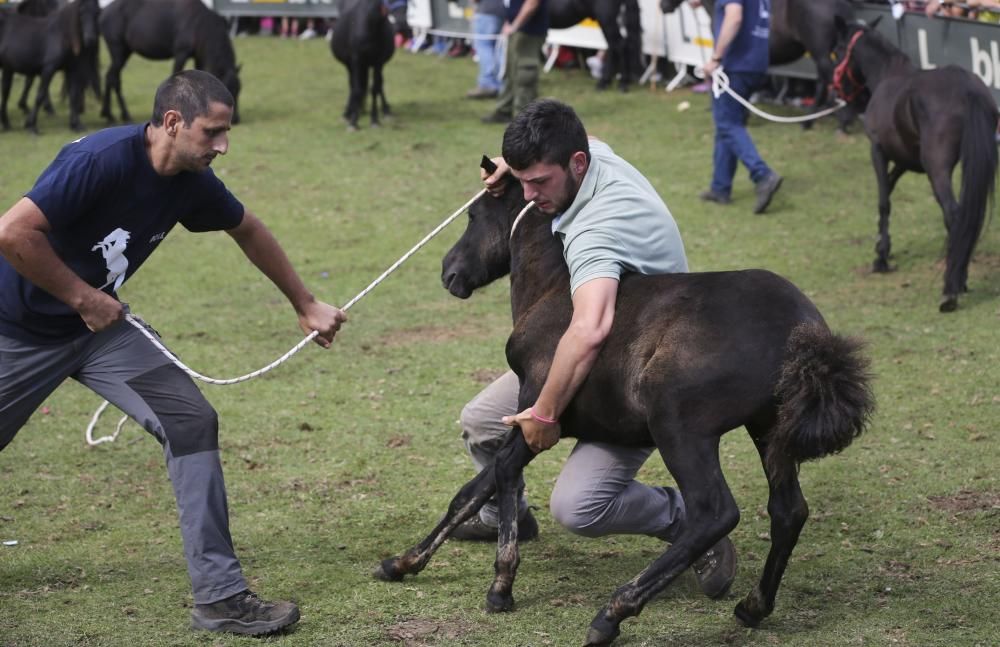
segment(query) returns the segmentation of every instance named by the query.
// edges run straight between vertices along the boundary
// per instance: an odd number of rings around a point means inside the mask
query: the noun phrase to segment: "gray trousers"
[[[679,492],[675,488],[649,486],[634,480],[638,471],[654,449],[616,446],[608,443],[579,441],[571,452],[556,482],[550,498],[550,511],[555,520],[572,532],[583,536],[596,537],[612,534],[646,534],[668,541],[676,539],[684,520],[684,504]],[[478,472],[490,464],[508,436],[515,431],[501,422],[501,416],[517,414],[519,380],[511,370],[488,386],[463,408],[461,415],[462,437]],[[480,517],[486,524],[497,525],[497,508],[491,501],[480,510]],[[520,509],[526,509],[527,502],[522,495]]]
[[[66,343],[51,345],[29,344],[0,335],[0,450],[7,446],[33,413],[67,377],[72,377],[125,412],[161,443],[177,503],[184,549],[196,605],[221,600],[247,588],[230,536],[226,494],[218,447],[218,416],[191,379],[173,364],[132,326],[123,322],[97,334],[88,334]]]

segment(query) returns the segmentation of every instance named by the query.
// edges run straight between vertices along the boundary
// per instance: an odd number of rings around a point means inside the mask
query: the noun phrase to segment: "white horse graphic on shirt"
[[[117,291],[125,279],[125,274],[128,267],[128,260],[124,255],[131,233],[120,228],[116,228],[101,241],[92,246],[92,251],[100,250],[105,260],[108,272],[107,281],[98,289],[102,289],[114,283],[113,291]]]

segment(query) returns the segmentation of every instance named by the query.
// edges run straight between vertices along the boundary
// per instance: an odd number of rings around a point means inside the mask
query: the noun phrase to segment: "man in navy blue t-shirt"
[[[765,83],[768,66],[768,48],[771,0],[717,0],[712,22],[714,41],[712,58],[704,66],[705,76],[710,77],[722,66],[729,81],[729,87],[742,98],[746,99]],[[745,165],[755,186],[756,201],[753,211],[759,214],[765,211],[781,184],[782,178],[769,167],[760,156],[745,126],[747,109],[726,92],[712,101],[712,109],[715,131],[713,158],[713,175],[710,188],[700,195],[701,199],[727,205],[731,200],[732,183],[739,161]]]
[[[181,532],[194,596],[193,624],[202,629],[248,634],[272,633],[299,620],[299,610],[292,602],[265,602],[249,591],[230,537],[226,496],[218,448],[218,416],[189,377],[131,325],[123,323],[124,310],[116,291],[142,264],[178,222],[191,232],[226,230],[250,260],[289,298],[304,332],[318,331],[317,342],[327,348],[346,317],[339,309],[315,299],[302,282],[269,230],[227,190],[209,167],[215,156],[226,153],[234,100],[223,84],[206,72],[187,70],[171,76],[157,90],[151,123],[106,129],[66,145],[32,188],[0,218],[0,450],[7,446],[39,405],[68,377],[74,378],[126,412],[161,443],[178,506]]]

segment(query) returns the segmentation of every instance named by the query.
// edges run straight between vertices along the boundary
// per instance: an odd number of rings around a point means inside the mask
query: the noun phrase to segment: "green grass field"
[[[741,168],[732,206],[705,205],[696,198],[710,176],[712,129],[706,96],[639,88],[627,94],[594,92],[589,76],[578,70],[545,75],[541,93],[573,103],[588,128],[645,173],[661,193],[681,227],[693,271],[765,267],[790,278],[815,300],[834,330],[868,340],[879,410],[868,433],[840,456],[802,466],[803,487],[812,512],[782,584],[776,610],[756,631],[739,627],[731,611],[759,575],[768,547],[765,482],[753,446],[741,429],[723,439],[723,464],[743,517],[733,535],[740,557],[738,580],[725,601],[707,601],[687,574],[623,628],[622,647],[681,645],[996,645],[1000,631],[1000,493],[997,427],[1000,411],[1000,232],[993,221],[982,238],[958,312],[938,314],[945,227],[925,177],[905,175],[894,195],[895,274],[871,275],[876,218],[875,183],[863,134],[838,139],[829,120],[808,131],[752,119],[752,133],[765,158],[787,179],[766,216],[752,216],[753,189]],[[351,318],[330,352],[311,347],[265,377],[233,387],[204,387],[220,414],[234,540],[253,587],[266,597],[296,599],[304,617],[293,633],[260,641],[291,646],[444,645],[506,646],[579,645],[594,614],[616,587],[646,566],[664,546],[644,537],[577,538],[555,524],[544,505],[571,442],[564,442],[531,464],[525,478],[543,530],[539,540],[523,546],[514,614],[486,615],[482,602],[492,575],[493,547],[447,542],[424,573],[397,585],[376,581],[369,575],[378,561],[422,539],[472,472],[460,441],[457,420],[462,405],[504,367],[503,345],[511,323],[504,281],[461,303],[439,287],[440,258],[463,228],[456,222],[349,312]],[[386,70],[387,94],[397,117],[382,128],[348,133],[340,117],[346,98],[345,74],[323,42],[240,37],[235,43],[243,68],[242,118],[215,171],[275,232],[318,297],[342,305],[479,189],[477,162],[484,152],[498,153],[502,128],[478,123],[490,106],[462,99],[476,78],[473,62],[398,52]],[[82,436],[100,398],[70,382],[56,392],[0,456],[0,540],[18,540],[18,546],[0,546],[0,645],[243,645],[251,640],[194,632],[188,628],[191,601],[172,497],[158,445],[131,423],[116,443],[88,449]],[[191,235],[178,228],[121,294],[190,366],[217,378],[256,370],[300,339],[291,309],[224,234]],[[13,204],[73,134],[63,104],[57,116],[41,118],[42,136],[0,132],[0,205]],[[122,81],[134,116],[144,117],[169,65],[132,58]],[[671,478],[654,458],[640,476],[650,483],[669,483]],[[84,121],[92,129],[101,125],[92,97]],[[110,433],[118,416],[107,413],[98,433]]]

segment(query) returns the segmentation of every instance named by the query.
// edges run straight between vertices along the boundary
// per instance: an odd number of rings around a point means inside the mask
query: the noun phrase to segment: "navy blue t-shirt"
[[[520,32],[532,35],[541,36],[546,36],[549,26],[549,13],[547,7],[547,0],[541,0],[532,17],[521,27]],[[511,23],[515,20],[523,5],[525,0],[503,0],[506,7],[506,22]]]
[[[739,31],[725,53],[721,63],[725,70],[737,72],[766,72],[769,64],[768,45],[770,21],[771,0],[719,0],[715,6],[715,15],[713,19],[713,34],[716,42],[724,19],[725,7],[730,4],[741,4],[743,8],[743,18]]]
[[[154,170],[145,149],[145,125],[130,125],[103,130],[66,145],[25,196],[41,209],[52,228],[47,238],[60,259],[85,282],[115,297],[119,286],[133,274],[178,222],[192,232],[232,229],[242,222],[244,207],[211,171],[182,172],[173,176],[159,176]],[[0,334],[30,343],[62,343],[87,332],[87,327],[76,311],[21,276],[4,258],[0,256]]]

